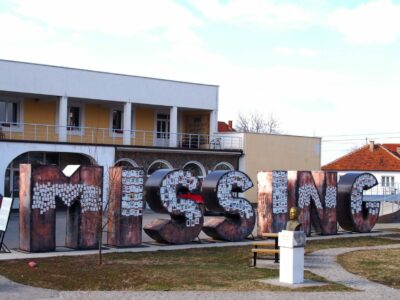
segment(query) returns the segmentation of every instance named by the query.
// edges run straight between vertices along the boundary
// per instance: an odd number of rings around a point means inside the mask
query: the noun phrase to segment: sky
[[[299,0],[295,1],[279,0],[142,0],[56,0],[1,0],[0,5],[0,59],[30,62],[176,80],[219,85],[219,121],[236,120],[239,112],[246,114],[257,112],[267,116],[272,113],[279,121],[282,134],[322,137],[322,164],[326,163],[372,140],[376,142],[400,143],[399,113],[400,99],[400,0]]]

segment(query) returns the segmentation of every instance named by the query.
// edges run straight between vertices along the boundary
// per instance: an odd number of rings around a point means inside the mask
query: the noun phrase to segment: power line
[[[368,136],[381,135],[396,134],[400,134],[400,132],[398,131],[394,132],[386,132],[370,133],[363,133],[351,134],[347,134],[329,135],[325,136],[325,138],[332,137],[338,137],[355,136]],[[322,138],[324,138],[323,136]]]
[[[334,142],[351,142],[362,141],[366,141],[366,139],[367,139],[371,140],[372,138],[375,140],[393,139],[400,139],[400,136],[381,137],[367,136],[364,138],[344,139],[326,140],[325,141],[323,137],[322,141],[323,143]]]

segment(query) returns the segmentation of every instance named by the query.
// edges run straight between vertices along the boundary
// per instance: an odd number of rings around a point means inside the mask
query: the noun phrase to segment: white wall
[[[124,102],[129,100],[133,103],[174,106],[201,109],[218,110],[218,87],[213,85],[207,85],[133,76],[51,66],[28,63],[0,60],[0,90],[14,92],[83,98]]]

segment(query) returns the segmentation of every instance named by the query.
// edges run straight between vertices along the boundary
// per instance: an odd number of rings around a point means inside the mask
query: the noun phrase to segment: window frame
[[[74,102],[72,101],[68,103],[67,108],[67,135],[80,135],[80,136],[84,135],[84,106],[80,103]],[[69,119],[70,108],[73,108],[71,107],[75,107],[79,109],[79,126],[72,126],[68,125]]]
[[[394,177],[396,176],[384,175],[382,175],[381,178],[381,186],[384,187],[393,188],[395,185]]]
[[[110,135],[115,137],[119,137],[123,136],[124,128],[124,112],[122,108],[111,108],[110,113]],[[121,128],[114,128],[114,111],[118,111],[121,112],[121,125],[120,123]]]
[[[4,96],[0,95],[0,102],[8,103],[7,104],[7,106],[10,102],[12,104],[16,104],[17,110],[16,115],[17,119],[16,121],[18,122],[1,121],[0,119],[0,129],[5,132],[23,132],[24,128],[23,117],[23,99],[22,97],[12,96]]]

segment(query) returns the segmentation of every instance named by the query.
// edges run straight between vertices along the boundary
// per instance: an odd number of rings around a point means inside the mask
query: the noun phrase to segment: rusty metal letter
[[[259,172],[257,177],[258,181],[258,207],[257,230],[257,235],[261,238],[263,233],[268,233],[279,232],[283,230],[288,219],[288,186],[287,171],[270,171],[268,172]]]
[[[198,236],[201,231],[204,219],[201,209],[193,200],[187,199],[181,199],[177,197],[177,193],[185,193],[196,189],[198,180],[188,172],[181,170],[170,170],[163,169],[155,171],[146,182],[145,189],[146,200],[152,210],[159,213],[166,213],[170,214],[171,220],[156,220],[145,226],[144,230],[150,237],[159,242],[175,244],[182,244],[191,242]]]
[[[204,179],[202,187],[202,193],[206,207],[210,210],[224,213],[226,217],[216,218],[218,217],[209,218],[205,223],[202,230],[209,236],[216,239],[220,239],[230,241],[237,241],[242,240],[252,233],[255,223],[255,213],[253,207],[247,199],[235,196],[232,194],[244,192],[254,186],[251,180],[245,173],[238,171],[213,171]]]
[[[20,249],[31,252],[55,251],[55,215],[56,201],[62,200],[68,208],[66,219],[67,223],[66,242],[66,247],[78,249],[95,249],[98,245],[98,233],[101,222],[102,199],[101,195],[103,168],[95,166],[82,166],[69,177],[65,176],[56,166],[40,166],[36,167],[26,164],[20,164],[20,197],[21,201],[20,210]]]
[[[291,207],[296,206],[300,208],[300,213],[299,220],[303,225],[303,229],[307,235],[311,235],[311,224],[318,234],[332,235],[337,233],[336,224],[337,172],[309,171],[270,171],[270,172],[258,172],[258,226],[257,234],[261,237],[263,233],[278,232],[284,229],[288,218],[288,212]]]
[[[317,234],[330,235],[337,234],[337,220],[336,216],[337,194],[337,173],[333,172],[315,171],[316,172],[304,171],[299,171],[297,177],[297,201],[296,203],[300,210],[299,220],[302,224],[304,232],[309,236],[311,233],[311,224]]]
[[[379,215],[380,206],[380,202],[363,201],[363,191],[372,188],[378,184],[377,179],[370,173],[347,173],[340,178],[338,186],[338,222],[341,227],[346,230],[359,232],[361,233],[370,232],[376,223]]]
[[[108,224],[108,234],[107,241],[110,246],[122,247],[139,246],[142,242],[142,225],[143,193],[144,173],[143,168],[111,167],[109,170],[109,187],[110,191],[109,195],[108,212],[109,223]]]

